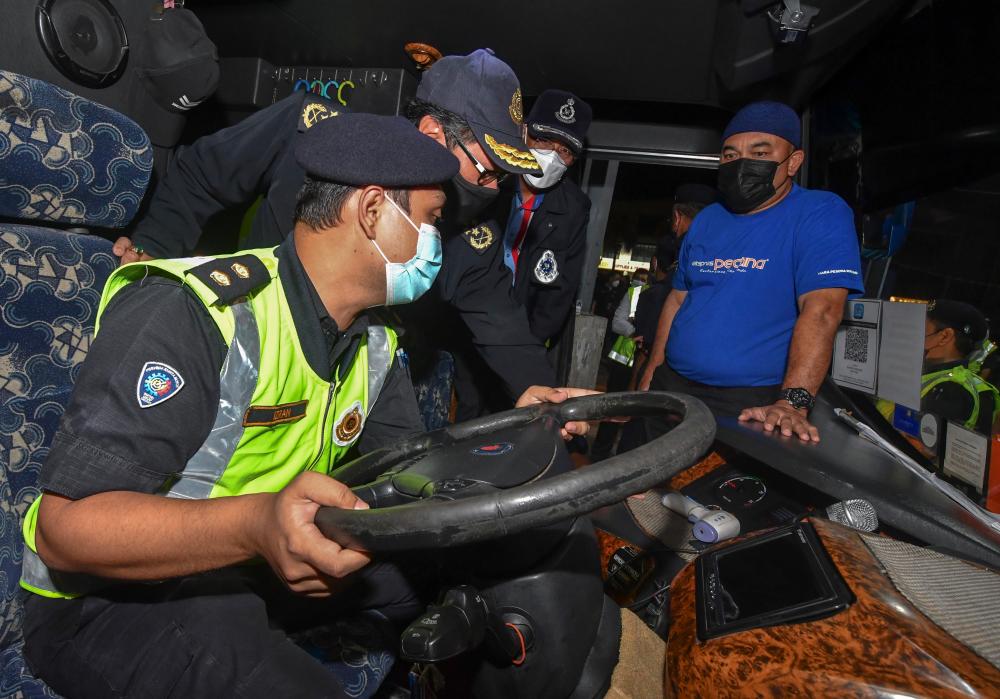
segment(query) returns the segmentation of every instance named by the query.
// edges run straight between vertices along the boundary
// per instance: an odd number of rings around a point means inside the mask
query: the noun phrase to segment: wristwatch
[[[815,403],[815,397],[807,390],[803,388],[789,388],[780,390],[779,399],[788,402],[793,408],[811,410]]]

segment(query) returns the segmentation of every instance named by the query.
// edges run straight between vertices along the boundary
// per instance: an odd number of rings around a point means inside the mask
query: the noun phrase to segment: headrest
[[[89,227],[119,228],[128,224],[136,213],[150,178],[154,156],[148,137],[136,123],[114,110],[78,96],[43,81],[0,70],[0,218],[42,221]]]

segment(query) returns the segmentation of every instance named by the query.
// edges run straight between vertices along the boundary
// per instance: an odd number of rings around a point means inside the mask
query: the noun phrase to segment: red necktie
[[[518,232],[512,247],[511,253],[515,271],[518,263],[520,249],[523,243],[533,212],[534,194],[523,201],[522,206],[522,218]]]

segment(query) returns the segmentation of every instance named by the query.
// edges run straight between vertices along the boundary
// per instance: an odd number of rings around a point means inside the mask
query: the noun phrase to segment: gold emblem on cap
[[[246,266],[241,263],[232,263],[231,267],[232,271],[239,277],[242,279],[249,279],[250,275],[250,271]]]
[[[475,250],[485,250],[493,243],[493,231],[486,225],[480,225],[468,230],[466,234],[469,243]]]
[[[325,105],[316,103],[310,103],[303,109],[302,116],[303,122],[306,128],[310,128],[320,121],[333,117],[339,116],[339,112],[329,110]]]
[[[341,419],[335,428],[335,432],[337,440],[342,443],[346,443],[352,441],[361,431],[363,420],[359,405],[354,405]]]
[[[509,108],[509,112],[512,119],[516,124],[521,125],[523,118],[523,114],[522,93],[518,87],[513,94]]]
[[[508,164],[513,166],[537,171],[541,169],[534,157],[529,151],[521,151],[512,146],[507,145],[499,142],[488,133],[484,135],[486,143],[496,156]]]
[[[209,275],[212,280],[221,286],[227,287],[231,285],[231,281],[229,276],[226,273],[219,270],[214,270]]]

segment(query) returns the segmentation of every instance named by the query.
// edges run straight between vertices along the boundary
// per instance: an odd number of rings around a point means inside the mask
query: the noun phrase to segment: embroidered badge
[[[246,266],[238,262],[231,265],[231,270],[239,277],[243,279],[248,279],[250,276],[250,270]]]
[[[213,281],[221,286],[228,287],[231,283],[230,277],[225,273],[219,270],[214,270],[209,275],[212,280]]]
[[[534,273],[538,281],[547,284],[551,283],[556,280],[559,274],[558,266],[554,254],[551,250],[545,250],[535,267]]]
[[[308,400],[301,401],[273,406],[261,406],[255,405],[248,408],[244,415],[243,427],[256,426],[269,427],[282,424],[297,422],[305,417]]]
[[[182,377],[175,369],[163,363],[150,361],[145,363],[142,369],[137,386],[137,398],[140,408],[148,408],[164,402],[178,393],[184,385],[184,381]]]
[[[521,151],[512,146],[504,144],[498,141],[491,135],[486,133],[483,138],[493,154],[503,161],[510,165],[535,171],[540,171],[541,169],[534,157],[529,151]]]
[[[339,112],[331,111],[326,105],[314,102],[306,104],[302,112],[302,123],[306,129],[310,128],[320,121],[333,117],[339,116]]]
[[[568,124],[572,124],[576,122],[575,115],[574,99],[569,98],[565,104],[561,106],[555,114],[556,118],[563,123]]]
[[[466,231],[464,234],[468,242],[473,249],[480,251],[488,249],[493,242],[494,238],[491,228],[487,225],[480,225]]]
[[[523,107],[522,94],[520,88],[517,88],[513,94],[509,110],[510,115],[512,119],[516,124],[521,125],[523,118]]]
[[[509,442],[500,442],[498,443],[488,444],[480,446],[471,450],[471,454],[478,456],[498,456],[506,454],[510,452],[514,449],[514,445]]]
[[[353,442],[359,435],[363,426],[364,420],[364,416],[362,410],[362,405],[360,401],[356,401],[343,411],[335,424],[333,439],[336,444],[340,446],[347,446]]]

